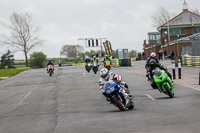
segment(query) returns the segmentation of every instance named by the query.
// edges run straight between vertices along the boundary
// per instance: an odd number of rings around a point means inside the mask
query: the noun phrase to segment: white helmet
[[[100,76],[105,79],[108,77],[109,73],[109,71],[105,68],[104,68],[100,70]]]
[[[150,55],[151,58],[155,58],[156,57],[156,53],[152,52]]]

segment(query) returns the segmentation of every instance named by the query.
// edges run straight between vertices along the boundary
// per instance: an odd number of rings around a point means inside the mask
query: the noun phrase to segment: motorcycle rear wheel
[[[166,83],[164,86],[164,87],[167,93],[170,97],[171,98],[173,98],[174,94],[171,93],[170,89]]]
[[[113,97],[113,101],[118,108],[122,111],[125,111],[126,108],[124,104],[123,103],[122,99],[120,99],[115,96]]]

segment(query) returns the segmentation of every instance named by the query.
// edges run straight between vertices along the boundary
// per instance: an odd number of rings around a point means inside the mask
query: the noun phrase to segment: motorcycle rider
[[[86,64],[91,62],[90,58],[88,57],[86,57],[85,62]]]
[[[95,55],[94,57],[93,55],[92,64],[94,63],[98,63],[98,60]]]
[[[105,66],[107,61],[109,61],[111,65],[111,61],[108,55],[105,55],[105,57],[103,61],[104,62],[104,66]]]
[[[168,71],[167,68],[159,63],[157,63],[155,59],[151,59],[149,62],[149,67],[148,71],[152,80],[151,86],[154,88],[158,88],[157,87],[154,81],[153,76],[153,72],[152,71],[157,67],[161,68],[160,69],[165,71],[165,73],[169,76],[170,80],[172,76],[171,75]]]
[[[148,74],[149,71],[148,68],[149,70],[149,62],[151,59],[155,59],[156,63],[160,64],[160,63],[156,56],[156,53],[152,52],[150,52],[149,55],[148,59],[147,57],[145,68],[146,68],[146,77],[148,78],[148,82],[150,80],[149,76],[149,72]]]
[[[90,62],[91,64],[91,61],[89,57],[86,57],[85,60],[86,65],[85,66],[85,70],[86,68],[87,67]]]
[[[110,63],[107,62],[104,67],[109,71],[110,71],[111,67]]]
[[[61,61],[59,59],[58,64],[60,68],[61,66]]]
[[[98,60],[95,55],[94,57],[93,55],[92,64],[96,63],[97,65],[97,67],[99,67]]]
[[[98,83],[99,83],[100,91],[102,93],[105,82],[110,81],[108,80],[112,80],[116,83],[122,87],[129,96],[131,99],[132,97],[132,96],[129,89],[128,88],[128,84],[127,86],[126,82],[123,81],[121,76],[114,73],[115,72],[110,72],[105,68],[104,68],[100,70],[100,75],[101,77]]]
[[[48,72],[48,66],[51,65],[53,66],[53,72],[54,70],[54,65],[52,61],[50,60],[48,60],[46,67],[47,65],[47,74]]]

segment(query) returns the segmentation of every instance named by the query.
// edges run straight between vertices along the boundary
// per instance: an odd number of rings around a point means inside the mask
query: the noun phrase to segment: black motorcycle
[[[86,71],[89,73],[92,67],[92,64],[91,63],[87,63],[85,66]]]

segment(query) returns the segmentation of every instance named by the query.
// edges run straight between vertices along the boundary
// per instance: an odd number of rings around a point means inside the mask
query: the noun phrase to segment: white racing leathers
[[[128,88],[128,84],[127,86],[126,82],[123,81],[121,77],[121,76],[116,74],[113,72],[109,72],[109,74],[107,78],[100,78],[99,83],[100,91],[102,94],[103,88],[103,87],[106,81],[113,80],[117,82],[125,91],[127,94],[131,95],[129,89]],[[116,79],[116,77],[120,77],[121,78]]]
[[[115,75],[115,73],[113,72],[109,72],[109,73],[108,77],[104,78],[100,78],[99,83],[98,81],[99,85],[101,94],[103,90],[103,87],[106,81],[113,80],[113,79]]]

